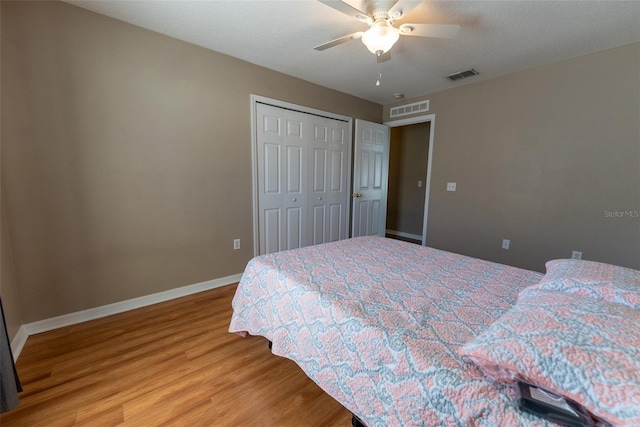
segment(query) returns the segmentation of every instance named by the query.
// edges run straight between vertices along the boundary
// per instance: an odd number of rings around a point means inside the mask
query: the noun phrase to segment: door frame
[[[424,215],[423,220],[422,245],[426,247],[429,201],[431,182],[431,176],[433,155],[435,120],[435,114],[429,114],[431,115],[426,115],[397,120],[387,121],[383,123],[391,128],[415,124],[429,122],[430,124],[429,141],[427,172],[425,190]]]
[[[281,108],[347,122],[349,126],[348,137],[347,177],[351,177],[351,169],[353,145],[353,118],[335,113],[324,111],[283,101],[258,95],[250,94],[251,144],[252,195],[253,247],[253,257],[258,256],[259,252],[259,217],[258,194],[258,157],[256,149],[257,143],[257,103],[265,104]],[[350,214],[351,200],[349,197],[346,208],[347,222],[349,222]],[[347,179],[349,188],[347,190],[348,194],[351,195],[351,182]],[[349,224],[347,224],[347,231],[349,228]]]

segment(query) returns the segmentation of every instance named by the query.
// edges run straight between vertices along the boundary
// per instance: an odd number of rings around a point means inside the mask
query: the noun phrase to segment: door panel
[[[374,160],[373,175],[372,185],[372,189],[377,190],[382,190],[383,161],[383,155],[379,152],[375,152],[373,156]]]
[[[280,186],[280,170],[281,166],[280,161],[280,146],[277,144],[272,144],[268,143],[264,145],[264,193],[269,194],[278,194],[280,191],[279,184]]]
[[[273,115],[265,114],[263,117],[263,130],[265,134],[271,134],[280,135],[280,128],[281,118],[277,115]]]
[[[371,225],[367,229],[369,235],[378,235],[384,237],[385,233],[385,227],[380,225],[381,217],[381,202],[378,200],[371,200],[371,212],[370,217]]]
[[[281,232],[280,221],[280,209],[265,209],[263,215],[264,213],[265,252],[265,253],[269,253],[278,251],[280,246],[280,241],[279,241]]]
[[[261,104],[257,104],[257,118],[256,136],[258,159],[258,175],[259,252],[263,254],[300,247],[306,240],[306,229],[302,220],[306,205],[306,184],[305,165],[307,161],[304,143],[304,124],[302,114]]]
[[[364,190],[368,189],[369,183],[369,179],[370,157],[370,151],[363,149],[359,149],[356,153],[356,160],[358,155],[360,156],[359,169],[360,184],[359,189]],[[355,186],[354,191],[355,193]]]
[[[345,170],[343,158],[344,158],[344,153],[340,151],[331,150],[330,173],[330,192],[340,192],[344,191],[343,186],[346,181],[344,176],[346,171]]]
[[[325,192],[326,168],[326,150],[320,149],[316,149],[312,152],[314,153],[313,166],[313,191],[316,193],[321,193]]]
[[[302,140],[303,137],[302,132],[303,125],[302,127],[302,122],[297,120],[287,120],[287,136],[290,137],[295,137],[301,140]]]
[[[313,209],[313,220],[312,218],[313,235],[312,244],[319,244],[325,242],[325,212],[326,210],[324,205],[316,205]]]
[[[346,216],[343,214],[344,206],[341,204],[334,204],[330,206],[329,223],[329,241],[336,241],[341,239],[341,234],[344,229],[343,218]]]
[[[302,241],[302,237],[300,233],[302,220],[302,211],[300,207],[296,207],[292,208],[287,208],[287,220],[286,229],[288,230],[287,237],[287,243],[286,247],[289,249],[299,248],[303,246]]]
[[[286,169],[287,179],[287,193],[290,194],[296,193],[297,194],[301,194],[303,190],[303,180],[302,171],[303,153],[302,148],[297,146],[287,146],[287,165]]]
[[[353,192],[352,196],[353,210],[352,236],[376,235],[385,236],[388,171],[389,151],[389,130],[387,126],[360,120],[356,120],[356,127]]]
[[[313,245],[342,239],[348,237],[348,211],[347,204],[349,200],[348,183],[348,166],[345,161],[348,155],[348,142],[347,138],[349,127],[347,123],[321,117],[315,118],[314,139],[311,143],[313,150],[313,169],[312,173],[313,189],[309,196],[309,203],[313,211],[313,216],[310,222],[312,228],[310,232],[313,236]]]
[[[371,202],[367,200],[363,200],[358,202],[354,208],[357,212],[358,221],[357,224],[354,228],[353,237],[361,236],[365,236],[370,234],[367,229],[367,227],[370,223],[368,216],[370,212],[370,208]]]

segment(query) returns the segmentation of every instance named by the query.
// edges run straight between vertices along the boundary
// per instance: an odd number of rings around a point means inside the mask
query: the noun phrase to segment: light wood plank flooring
[[[19,406],[0,417],[0,426],[188,426],[346,426],[351,426],[351,414],[309,379],[293,361],[270,354],[265,338],[257,337],[242,338],[227,331],[231,313],[231,302],[236,286],[232,285],[163,303],[29,337],[17,363],[17,368],[24,388]]]

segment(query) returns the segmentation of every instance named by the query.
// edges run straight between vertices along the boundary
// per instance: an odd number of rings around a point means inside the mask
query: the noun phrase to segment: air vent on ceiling
[[[474,68],[467,70],[451,74],[447,76],[450,80],[454,81],[465,78],[477,75],[480,73],[475,70]]]
[[[422,101],[414,103],[408,104],[403,105],[391,108],[390,113],[390,117],[393,118],[416,113],[425,112],[429,110],[429,100],[425,100],[427,101]]]

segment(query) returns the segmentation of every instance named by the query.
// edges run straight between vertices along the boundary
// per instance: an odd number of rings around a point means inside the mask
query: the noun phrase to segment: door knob
[[[363,194],[359,193],[353,193],[352,196],[353,197],[359,198],[363,196]]]

